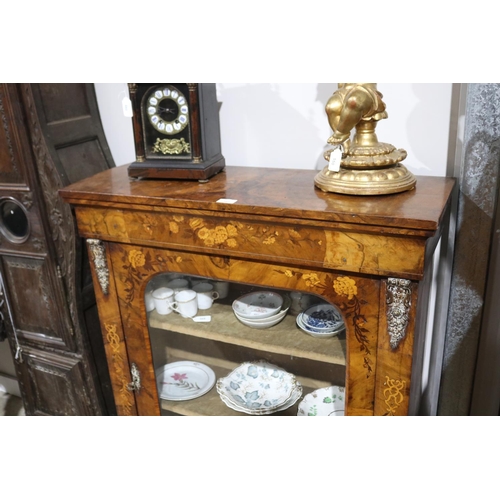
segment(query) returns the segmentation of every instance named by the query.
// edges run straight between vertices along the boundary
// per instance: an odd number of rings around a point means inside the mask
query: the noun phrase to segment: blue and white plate
[[[336,328],[332,329],[317,329],[306,325],[303,320],[303,312],[296,317],[296,323],[299,328],[306,333],[314,337],[319,338],[327,338],[337,336],[345,330],[345,326],[343,322],[339,324]]]

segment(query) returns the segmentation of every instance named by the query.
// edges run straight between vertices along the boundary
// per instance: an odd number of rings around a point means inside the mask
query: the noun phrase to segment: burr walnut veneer
[[[214,388],[209,395],[176,406],[159,399],[155,379],[155,361],[163,341],[172,352],[205,362],[214,361],[220,352],[225,353],[215,373],[227,374],[232,365],[226,360],[238,361],[265,358],[295,373],[304,386],[304,394],[322,385],[341,384],[346,386],[346,415],[402,415],[418,413],[422,390],[421,379],[432,259],[438,241],[447,229],[453,178],[418,177],[416,189],[398,195],[359,197],[324,193],[314,187],[314,171],[264,168],[228,167],[205,183],[181,180],[131,180],[125,166],[108,170],[60,190],[61,196],[74,207],[80,235],[87,240],[107,358],[118,413],[124,415],[196,414],[237,415],[220,401]],[[216,302],[212,310],[212,323],[187,322],[174,313],[162,318],[145,310],[144,295],[149,283],[163,273],[175,273],[230,282],[234,290],[263,288],[300,292],[332,302],[341,310],[346,326],[345,335],[328,339],[313,338],[298,329],[292,316],[268,330],[255,330],[239,324],[231,314],[230,303]],[[296,406],[287,413],[297,414]]]

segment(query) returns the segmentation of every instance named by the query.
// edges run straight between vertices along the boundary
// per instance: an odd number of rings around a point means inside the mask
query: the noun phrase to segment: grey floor
[[[0,416],[24,416],[25,412],[23,404],[22,399],[16,396],[10,394],[0,389]]]

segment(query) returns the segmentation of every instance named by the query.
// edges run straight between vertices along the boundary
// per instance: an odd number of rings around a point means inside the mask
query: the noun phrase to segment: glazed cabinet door
[[[244,260],[109,243],[103,246],[111,270],[110,287],[115,289],[108,292],[100,314],[108,345],[108,358],[114,385],[115,399],[128,398],[121,414],[160,415],[237,415],[260,414],[295,415],[328,410],[314,404],[314,392],[336,386],[335,398],[342,400],[342,414],[373,415],[379,321],[380,281],[272,263],[249,262]],[[252,370],[261,368],[262,361],[277,367],[301,387],[297,393],[282,393],[266,403],[251,398],[262,397],[252,389],[233,397],[242,397],[241,408],[225,393],[224,382],[230,388],[230,375],[235,376],[250,363]],[[243,322],[234,314],[233,301],[250,293],[256,294],[277,293],[284,302],[278,309],[287,311],[279,321],[264,328]],[[297,318],[304,311],[319,306],[318,311],[328,311],[332,304],[338,315],[336,330],[314,332],[301,328]],[[162,309],[161,300],[154,302],[152,295],[165,288],[179,291],[173,312]],[[205,292],[205,302],[197,302],[195,319],[188,316],[183,302],[193,291]],[[194,371],[202,379],[189,380]],[[330,405],[330,411],[338,410],[338,406]]]

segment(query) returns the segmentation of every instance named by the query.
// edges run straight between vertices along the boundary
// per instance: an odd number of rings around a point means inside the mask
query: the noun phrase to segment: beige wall
[[[3,341],[5,342],[0,342],[0,375],[15,376],[15,370],[9,345],[7,340]]]

